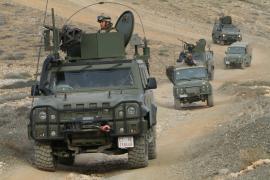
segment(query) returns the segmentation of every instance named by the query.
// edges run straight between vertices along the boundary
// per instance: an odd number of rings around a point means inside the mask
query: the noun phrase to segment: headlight
[[[127,109],[127,114],[130,115],[135,115],[136,113],[136,108],[132,106],[129,106]]]
[[[46,121],[48,119],[50,121],[56,121],[57,117],[57,112],[51,108],[49,107],[43,107],[39,108],[35,108],[32,115],[33,120],[38,122],[39,121]]]
[[[124,114],[123,110],[120,110],[118,113],[118,115],[121,119],[124,115]]]
[[[137,103],[123,103],[119,105],[115,110],[115,114],[116,118],[124,118],[124,114],[125,116],[125,117],[129,118],[136,117],[140,115],[139,112],[140,114],[139,104]]]
[[[223,34],[221,35],[224,37],[227,35]]]
[[[238,37],[241,38],[241,35],[239,33]]]
[[[180,88],[180,94],[184,94],[184,89],[182,88]]]
[[[205,85],[202,86],[202,90],[204,93],[207,89]]]
[[[40,113],[39,111],[39,119],[42,120],[46,120],[47,116],[47,113],[45,111],[41,111]]]

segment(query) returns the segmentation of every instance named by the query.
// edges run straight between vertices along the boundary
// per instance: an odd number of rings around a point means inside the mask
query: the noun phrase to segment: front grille
[[[128,135],[136,135],[142,133],[143,129],[143,121],[142,106],[140,102],[134,101],[127,101],[116,104],[114,107],[108,106],[108,104],[104,104],[105,107],[89,108],[78,108],[70,107],[69,103],[63,110],[58,110],[52,107],[46,106],[39,106],[35,107],[31,110],[30,119],[30,136],[35,139],[63,139],[67,133],[72,133],[91,132],[92,130],[97,128],[104,124],[108,124],[112,127],[112,131],[110,133],[111,136]],[[128,116],[127,112],[127,105],[134,104],[138,109],[138,113],[134,116]],[[37,113],[35,111],[39,112],[39,108],[46,112],[47,116],[46,120],[40,122],[36,120]],[[140,127],[139,130],[134,133],[128,129],[128,123],[131,123],[133,121],[138,121],[135,124]],[[122,127],[124,128],[124,132],[118,132],[118,129]],[[36,132],[40,126],[41,128],[39,135]],[[50,136],[52,131],[56,131],[52,133],[55,133],[54,137]],[[120,111],[124,111],[120,117]],[[53,127],[55,129],[50,129]],[[92,105],[93,107],[96,105]]]
[[[200,93],[200,88],[198,87],[193,87],[189,88],[186,88],[186,92],[189,94],[195,94]]]

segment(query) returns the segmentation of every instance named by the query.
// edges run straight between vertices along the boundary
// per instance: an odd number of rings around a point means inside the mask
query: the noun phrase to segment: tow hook
[[[103,132],[107,132],[106,133],[110,132],[111,128],[109,125],[102,125],[104,126],[100,126],[100,130]]]

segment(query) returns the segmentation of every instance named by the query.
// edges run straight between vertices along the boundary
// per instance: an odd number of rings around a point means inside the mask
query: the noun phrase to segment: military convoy
[[[150,76],[149,67],[150,50],[145,37],[142,41],[137,34],[133,35],[134,25],[134,14],[130,11],[125,11],[119,18],[113,32],[99,33],[88,33],[77,27],[65,25],[60,29],[55,26],[54,13],[52,8],[52,26],[45,25],[44,36],[44,49],[51,52],[44,61],[39,82],[32,86],[31,93],[34,99],[30,115],[30,122],[28,126],[28,135],[34,142],[34,163],[38,169],[55,171],[57,163],[73,165],[76,154],[85,153],[128,154],[128,168],[135,168],[147,167],[148,160],[157,158],[156,141],[157,107],[155,103],[152,90],[157,88],[156,79]],[[206,39],[200,39],[194,44],[183,41],[183,47],[175,66],[166,67],[166,73],[173,86],[174,105],[175,109],[181,109],[183,104],[203,101],[210,107],[214,106],[213,97],[213,89],[210,81],[214,79],[214,68],[213,52],[210,48],[206,49]],[[242,42],[235,42],[243,40],[239,29],[232,24],[231,16],[222,16],[215,22],[212,34],[213,43],[231,44],[225,53],[224,64],[226,68],[231,66],[238,65],[242,68],[251,64],[252,54],[250,44]],[[130,43],[135,49],[133,58],[127,58],[125,48]],[[135,41],[130,42],[132,36]]]
[[[223,16],[221,17],[220,17],[215,21],[212,32],[212,37],[213,43],[224,44],[229,44],[233,43],[237,41],[241,41],[242,39],[242,35],[240,31],[232,22],[232,17],[230,16]]]
[[[29,137],[34,141],[34,164],[40,169],[54,171],[56,167],[57,162],[68,165],[72,165],[76,154],[85,153],[95,153],[118,154],[128,153],[128,168],[139,168],[147,166],[149,159],[155,159],[157,155],[156,148],[156,119],[157,107],[154,102],[153,91],[157,86],[155,78],[150,76],[148,59],[151,53],[145,38],[142,46],[135,45],[135,51],[134,58],[128,60],[125,56],[125,47],[129,42],[133,32],[134,24],[134,14],[130,11],[126,11],[119,18],[115,26],[116,32],[100,33],[87,33],[76,27],[64,26],[61,30],[54,26],[46,26],[44,39],[45,49],[54,52],[45,59],[41,73],[40,82],[32,87],[32,94],[35,98],[30,117],[30,122],[28,126]],[[64,59],[59,55],[59,51],[66,53]],[[138,54],[141,46],[143,54]],[[54,23],[54,13],[52,12],[53,21]]]
[[[244,42],[238,42],[231,44],[227,49],[226,53],[225,51],[226,56],[224,58],[224,64],[225,68],[234,67],[239,67],[243,69],[251,65],[252,55],[252,49],[250,45],[248,43]]]

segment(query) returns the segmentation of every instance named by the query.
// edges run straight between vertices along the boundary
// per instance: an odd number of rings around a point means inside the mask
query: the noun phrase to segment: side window
[[[144,88],[146,88],[147,82],[146,80],[143,72],[144,72],[142,65],[139,65],[140,74],[142,82]]]
[[[147,84],[147,80],[149,77],[149,76],[146,66],[142,64],[143,65],[138,66],[140,67],[140,71],[143,83],[144,88],[146,88]]]

